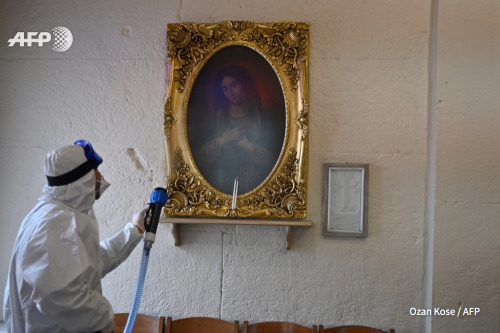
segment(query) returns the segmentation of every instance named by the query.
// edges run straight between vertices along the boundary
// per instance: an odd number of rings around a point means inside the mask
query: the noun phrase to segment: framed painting
[[[324,188],[324,236],[366,237],[368,234],[367,225],[368,227],[368,174],[369,166],[366,164],[324,164],[324,177],[325,181]]]
[[[169,197],[163,213],[170,216],[205,217],[301,219],[306,217],[308,157],[308,95],[309,27],[306,23],[294,22],[260,23],[247,21],[226,21],[217,23],[183,23],[167,24],[167,98],[164,110],[164,123],[166,154],[166,180]]]

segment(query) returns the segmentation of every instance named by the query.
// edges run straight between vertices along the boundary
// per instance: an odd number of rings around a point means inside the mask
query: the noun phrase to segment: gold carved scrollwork
[[[296,91],[298,82],[300,78],[300,69],[298,64],[303,61],[308,61],[309,35],[308,25],[304,23],[292,22],[286,22],[267,24],[260,24],[248,21],[225,21],[214,25],[192,23],[170,24],[167,39],[167,50],[170,61],[177,64],[174,68],[174,79],[178,84],[177,89],[182,92],[185,87],[186,81],[193,71],[193,67],[222,44],[237,39],[254,44],[273,59],[282,70],[290,82],[292,91]]]
[[[167,189],[169,197],[164,210],[165,215],[187,217],[254,218],[267,219],[302,219],[306,217],[309,119],[308,93],[309,29],[308,23],[296,22],[263,23],[247,21],[224,21],[217,23],[195,23],[191,22],[168,24],[167,35],[168,62],[167,67],[167,98],[164,110],[164,125],[167,167]],[[281,150],[272,171],[258,187],[246,193],[238,194],[236,200],[236,209],[232,207],[233,200],[232,195],[221,192],[210,184],[195,163],[187,136],[187,113],[191,91],[198,75],[213,55],[222,50],[233,46],[246,47],[260,54],[270,66],[277,76],[282,91],[286,116],[286,127]],[[245,59],[237,59],[244,63]]]
[[[288,22],[276,23],[269,28],[263,27],[259,27],[255,29],[250,33],[241,39],[248,41],[255,41],[257,46],[274,59],[280,67],[284,67],[283,71],[290,81],[292,91],[296,91],[298,82],[300,78],[300,73],[298,64],[303,60],[307,60],[307,52],[309,43],[308,36],[308,27],[300,23]]]
[[[299,115],[296,119],[297,122],[301,131],[302,131],[301,136],[300,136],[302,141],[306,141],[308,134],[308,126],[309,128],[308,121],[308,112],[309,112],[307,103],[303,98],[302,103],[302,107],[300,111],[299,110]]]
[[[165,103],[164,114],[164,121],[165,135],[167,139],[171,139],[171,130],[173,125],[176,121],[177,120],[172,110],[171,102],[171,98],[168,98],[166,104]]]
[[[183,216],[203,216],[236,217],[244,218],[249,217],[282,218],[297,218],[306,217],[298,212],[305,212],[306,196],[305,183],[296,180],[298,161],[296,151],[291,148],[286,162],[280,173],[260,191],[248,197],[238,200],[236,209],[231,209],[231,198],[221,196],[207,187],[190,169],[189,165],[184,161],[181,149],[176,148],[174,166],[176,174],[175,181],[168,185],[167,190],[169,199],[165,208],[166,215]]]

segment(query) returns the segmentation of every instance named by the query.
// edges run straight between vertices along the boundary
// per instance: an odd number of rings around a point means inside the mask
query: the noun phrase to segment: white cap
[[[87,161],[84,150],[81,146],[77,145],[68,145],[52,151],[47,154],[44,160],[44,171],[45,175],[53,177],[62,175],[68,172],[73,170],[79,166]]]

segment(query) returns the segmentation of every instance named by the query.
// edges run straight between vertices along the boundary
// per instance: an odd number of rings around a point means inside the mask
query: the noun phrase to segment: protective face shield
[[[110,183],[106,181],[100,172],[96,171],[96,184],[95,199],[97,200],[101,197],[104,192],[110,185]]]

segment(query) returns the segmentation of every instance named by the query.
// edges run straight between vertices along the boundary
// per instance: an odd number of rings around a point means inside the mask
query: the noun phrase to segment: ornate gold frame
[[[164,210],[165,214],[171,216],[288,219],[306,218],[308,155],[308,107],[309,27],[307,23],[295,22],[260,23],[246,21],[224,21],[219,23],[203,24],[190,22],[169,24],[167,30],[167,99],[164,110],[164,124],[166,155],[166,179],[169,198]],[[232,208],[232,195],[221,192],[208,182],[195,163],[187,135],[187,110],[193,86],[200,72],[212,56],[221,50],[232,46],[243,46],[258,52],[272,67],[280,82],[286,110],[286,125],[281,151],[272,171],[261,184],[249,192],[237,195],[236,208]]]

